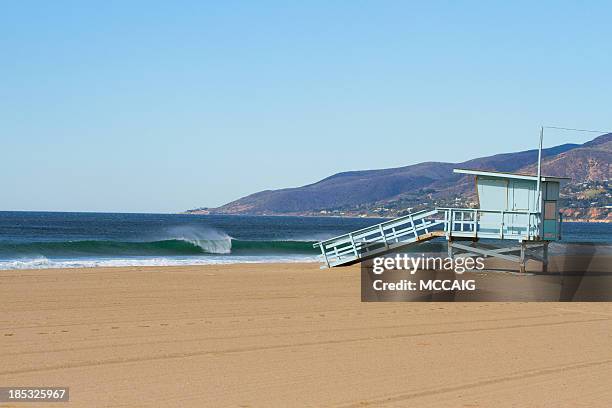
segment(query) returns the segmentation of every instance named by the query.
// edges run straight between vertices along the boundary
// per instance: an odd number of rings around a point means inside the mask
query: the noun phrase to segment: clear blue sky
[[[428,160],[457,161],[500,152],[535,148],[539,124],[610,129],[612,125],[612,33],[611,2],[433,2],[381,1],[233,2],[16,1],[3,3],[0,18],[0,210],[30,210],[172,212],[200,206],[216,206],[259,190],[303,185],[340,171],[401,166]],[[545,145],[586,141],[594,135],[548,132]]]

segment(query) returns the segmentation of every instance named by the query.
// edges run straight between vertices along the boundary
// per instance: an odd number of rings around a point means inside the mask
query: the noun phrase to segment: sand
[[[290,407],[294,406],[339,407],[383,406],[411,407],[612,407],[612,303],[360,303],[359,267],[320,271],[317,264],[245,264],[220,266],[0,271],[0,386],[70,386],[70,403],[39,404],[35,406],[122,407],[160,406],[165,407]],[[34,404],[13,404],[19,408]]]

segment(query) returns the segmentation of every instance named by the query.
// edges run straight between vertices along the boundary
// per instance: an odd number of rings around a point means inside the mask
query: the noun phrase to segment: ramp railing
[[[325,266],[330,267],[352,263],[423,239],[429,234],[431,229],[444,223],[444,220],[430,218],[439,212],[435,210],[425,210],[410,214],[336,237],[314,244],[315,248],[320,248]]]
[[[533,211],[507,210],[491,210],[475,208],[438,208],[439,211],[444,211],[444,226],[445,235],[450,238],[454,237],[475,238],[503,239],[522,240],[537,240],[540,236],[541,213]]]

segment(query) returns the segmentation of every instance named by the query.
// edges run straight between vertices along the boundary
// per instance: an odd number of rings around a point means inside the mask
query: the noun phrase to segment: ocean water
[[[0,269],[113,266],[182,265],[238,263],[318,261],[318,252],[311,246],[315,242],[379,223],[381,219],[365,218],[233,216],[163,214],[65,213],[34,212],[0,212]],[[565,223],[563,227],[564,241],[575,242],[612,242],[612,224]],[[444,241],[423,244],[413,250],[430,252],[443,249]]]

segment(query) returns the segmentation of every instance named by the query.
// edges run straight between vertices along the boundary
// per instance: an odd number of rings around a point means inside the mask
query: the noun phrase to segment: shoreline
[[[238,267],[242,265],[248,266],[251,265],[281,266],[302,266],[319,265],[322,263],[318,261],[297,260],[294,262],[281,261],[277,262],[261,262],[255,261],[251,262],[227,263],[191,264],[169,265],[124,265],[102,266],[96,266],[84,267],[82,266],[68,267],[34,268],[12,269],[0,269],[0,279],[3,273],[14,272],[31,272],[50,271],[50,272],[83,270],[81,271],[100,270],[125,270],[128,272],[133,269],[148,271],[163,269],[200,268],[231,267]]]

